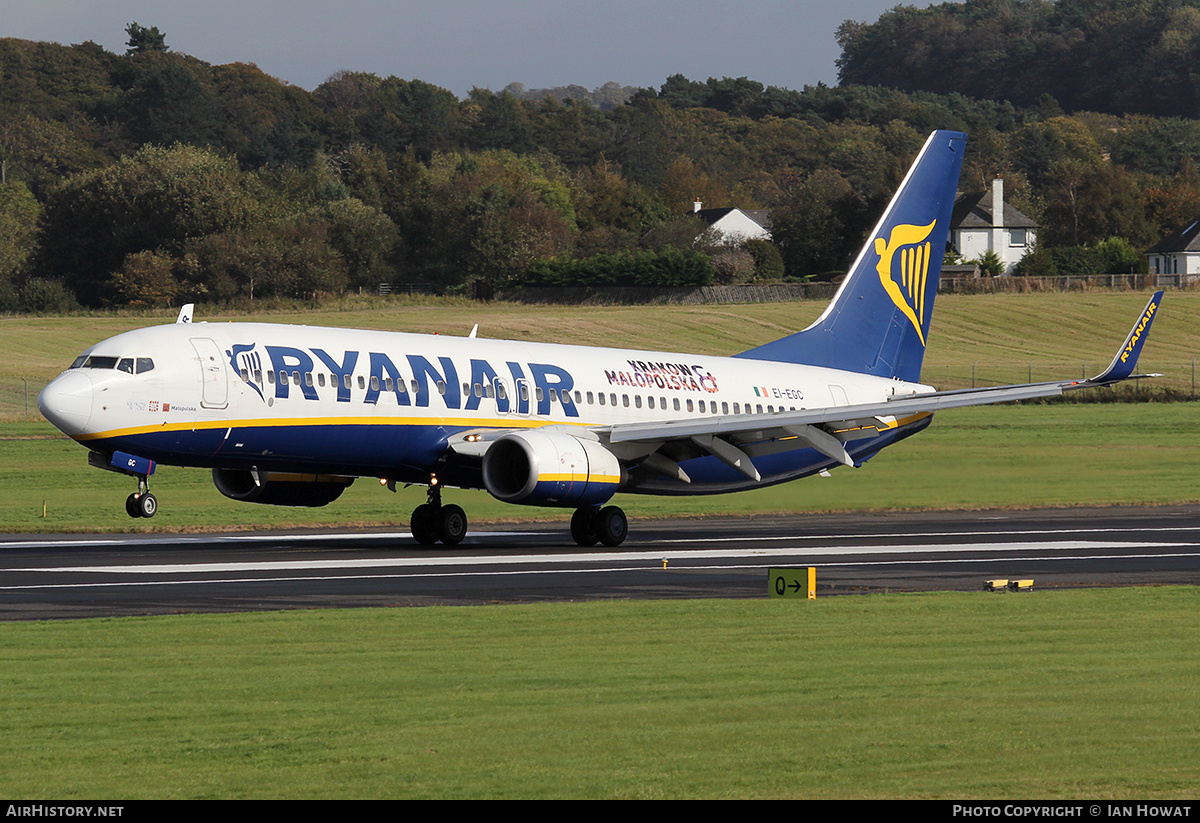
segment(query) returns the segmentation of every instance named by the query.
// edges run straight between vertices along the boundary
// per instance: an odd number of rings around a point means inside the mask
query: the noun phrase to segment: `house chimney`
[[[697,198],[694,202],[694,213],[697,213],[702,210],[702,201]]]
[[[1003,258],[1006,250],[1003,242],[1004,210],[1003,180],[998,176],[993,180],[992,193],[992,217],[991,250]]]

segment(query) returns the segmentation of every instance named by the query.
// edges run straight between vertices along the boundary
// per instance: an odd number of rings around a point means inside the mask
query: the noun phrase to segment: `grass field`
[[[0,625],[0,794],[12,798],[528,798],[1194,798],[1200,787],[1200,589],[1169,587],[1102,591],[865,596],[799,601],[602,602],[574,604],[179,616]]]
[[[1189,503],[1200,500],[1200,440],[1194,434],[1200,422],[1200,405],[1187,402],[984,407],[940,413],[928,430],[887,449],[858,470],[838,468],[827,478],[815,477],[751,492],[690,498],[619,495],[617,499],[631,517],[813,511],[1034,507],[1043,506]],[[45,531],[173,531],[312,526],[406,526],[413,507],[425,500],[423,486],[391,493],[369,478],[360,479],[335,503],[317,510],[257,505],[230,501],[215,491],[209,471],[162,466],[152,480],[161,508],[154,520],[132,520],[124,513],[124,498],[136,487],[132,479],[87,467],[86,449],[60,436],[46,423],[0,424],[0,530],[10,533]],[[532,519],[568,521],[569,511],[505,505],[481,491],[447,490],[445,500],[463,505],[473,522]]]
[[[864,468],[754,492],[707,498],[620,497],[630,516],[806,511],[1183,502],[1200,499],[1194,431],[1200,420],[1200,407],[1187,402],[984,408],[941,413],[929,430],[882,453]],[[127,478],[87,468],[84,449],[55,436],[52,428],[13,411],[24,399],[9,392],[7,422],[0,425],[0,528],[6,531],[171,530],[315,525],[405,525],[424,492],[413,488],[392,496],[369,479],[360,479],[337,503],[323,509],[301,510],[234,503],[217,494],[206,471],[161,467],[153,486],[163,508],[153,521],[130,521],[121,504],[133,487]],[[633,346],[728,354],[774,338],[810,322],[825,304],[816,302],[728,306],[648,307],[533,307],[434,299],[395,301],[372,299],[342,303],[337,308],[261,317],[212,316],[209,320],[256,319],[416,331],[466,332],[477,321],[484,336]],[[1102,370],[1144,304],[1145,295],[1123,292],[940,296],[924,379],[941,387],[992,383],[1071,377]],[[89,344],[123,330],[174,319],[161,313],[0,319],[0,349],[12,353],[0,367],[0,383],[22,376],[36,385],[49,379]],[[1200,291],[1168,293],[1143,357],[1143,370],[1168,373],[1155,383],[1190,395],[1192,361],[1200,351]],[[451,492],[475,521],[521,518],[563,519],[563,512],[503,505],[481,492]]]

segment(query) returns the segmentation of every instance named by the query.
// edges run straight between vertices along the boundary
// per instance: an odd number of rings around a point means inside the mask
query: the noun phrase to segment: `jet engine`
[[[532,430],[506,435],[496,440],[484,454],[482,465],[484,484],[489,493],[503,502],[529,505],[579,507],[601,504],[610,499],[622,481],[623,473],[616,457],[597,442],[578,438],[567,433]]]
[[[353,483],[354,478],[334,475],[299,474],[215,468],[213,472],[213,480],[216,487],[226,497],[239,501],[273,505],[304,507],[317,507],[326,505],[337,499],[347,487]]]

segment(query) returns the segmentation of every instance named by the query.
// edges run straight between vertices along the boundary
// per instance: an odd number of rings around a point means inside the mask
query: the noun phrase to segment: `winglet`
[[[1108,368],[1101,374],[1091,379],[1087,383],[1104,385],[1128,379],[1133,373],[1142,349],[1149,334],[1150,327],[1156,315],[1164,293],[1161,289],[1153,295]]]
[[[176,324],[184,324],[191,323],[194,312],[194,304],[189,303],[182,306],[176,321]]]

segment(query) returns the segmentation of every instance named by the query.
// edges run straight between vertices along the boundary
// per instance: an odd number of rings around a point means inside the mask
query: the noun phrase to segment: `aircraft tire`
[[[439,525],[436,509],[429,504],[421,504],[413,512],[410,524],[412,534],[419,544],[427,546],[435,545],[439,538]]]
[[[628,524],[626,516],[622,509],[616,506],[609,506],[601,509],[595,521],[595,526],[600,542],[609,547],[614,547],[623,543],[627,535]]]
[[[439,535],[442,543],[446,545],[457,545],[466,535],[468,528],[468,522],[464,510],[456,505],[442,506],[440,514]]]
[[[147,518],[153,517],[157,511],[157,500],[153,494],[148,492],[138,497],[136,501],[140,516]]]
[[[575,510],[571,520],[571,536],[579,547],[592,547],[601,539],[595,524],[599,512],[593,507],[583,507]]]
[[[143,517],[138,502],[137,494],[134,493],[129,495],[125,503],[126,513],[132,518],[138,518]]]

